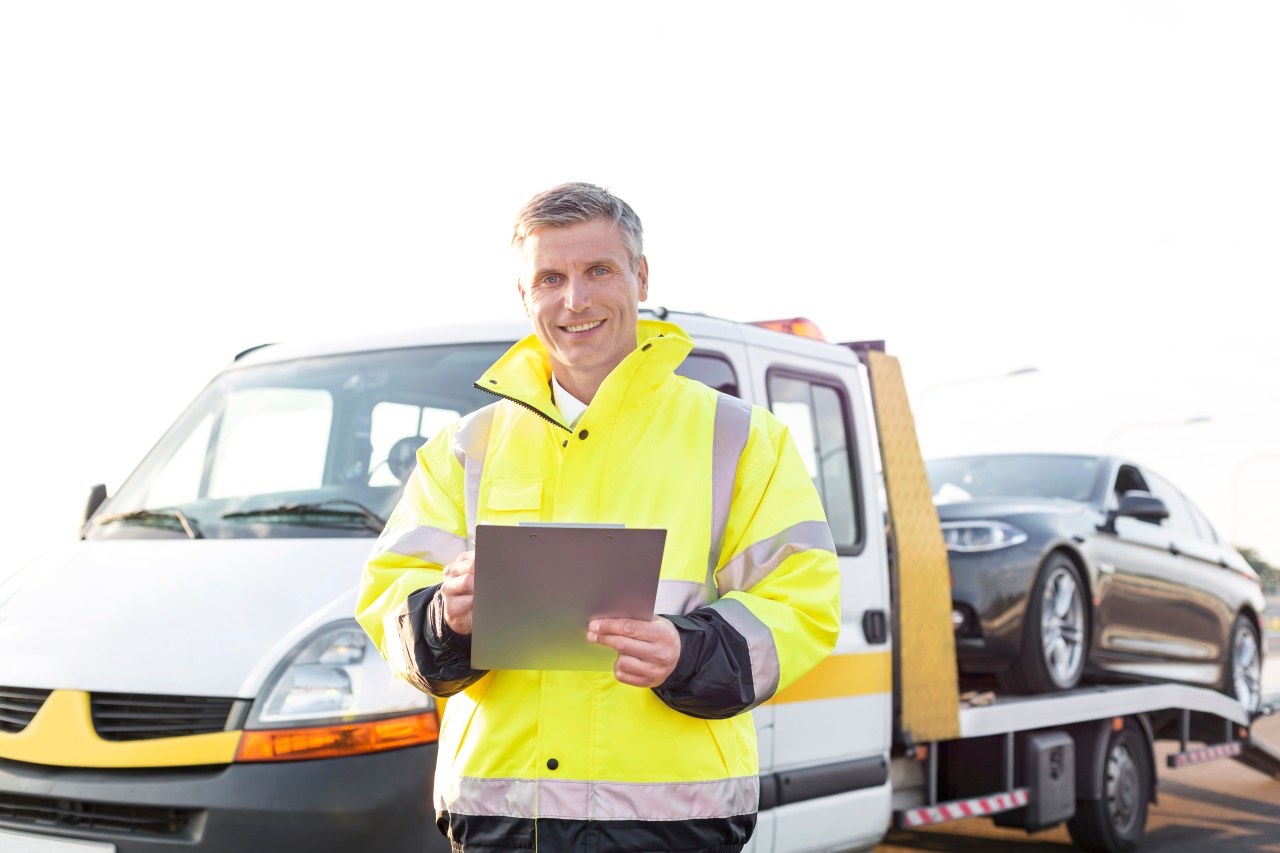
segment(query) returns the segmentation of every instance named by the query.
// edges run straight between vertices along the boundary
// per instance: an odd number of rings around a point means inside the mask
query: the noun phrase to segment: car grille
[[[91,698],[91,713],[94,726],[99,736],[105,740],[120,741],[151,739],[220,732],[224,730],[234,703],[233,699],[135,694],[92,693]]]
[[[24,688],[0,687],[0,732],[15,733],[22,731],[29,724],[41,707],[51,691]]]
[[[198,812],[190,810],[157,807],[107,804],[57,798],[20,795],[0,791],[0,821],[41,826],[100,830],[131,833],[170,834],[182,832]]]

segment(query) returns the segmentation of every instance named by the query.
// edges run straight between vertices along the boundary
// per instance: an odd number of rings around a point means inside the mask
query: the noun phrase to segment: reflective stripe
[[[462,777],[447,795],[442,792],[436,797],[436,807],[454,814],[531,819],[552,818],[579,820],[625,820],[668,821],[723,818],[757,812],[760,784],[757,775],[699,782],[662,782],[642,783],[541,779],[484,778]]]
[[[654,611],[655,614],[664,614],[685,615],[696,609],[710,604],[717,599],[715,587],[709,585],[690,581],[670,580],[659,580],[657,595]]]
[[[835,553],[835,544],[828,524],[823,521],[808,521],[795,524],[773,536],[753,544],[729,561],[715,576],[720,596],[734,590],[747,591],[759,583],[791,555],[813,549],[817,549]]]
[[[711,536],[706,583],[711,585],[723,549],[739,461],[749,436],[752,409],[751,404],[721,392],[717,399],[714,423],[712,474]]]
[[[499,403],[494,403],[469,414],[461,420],[454,436],[453,449],[455,457],[465,471],[465,509],[468,540],[474,541],[478,512],[479,493],[487,446],[494,416]]]
[[[422,560],[426,562],[444,566],[452,562],[468,548],[467,540],[463,537],[451,532],[435,527],[423,525],[404,528],[383,534],[375,546],[373,556],[389,552]]]
[[[409,673],[410,669],[402,643],[400,632],[399,616],[406,612],[406,604],[399,608],[389,611],[382,621],[384,636],[383,635],[384,658],[397,675],[405,675]]]
[[[747,642],[750,656],[755,700],[746,710],[753,708],[771,698],[777,690],[780,676],[780,663],[771,630],[740,601],[732,598],[723,598],[711,605]]]

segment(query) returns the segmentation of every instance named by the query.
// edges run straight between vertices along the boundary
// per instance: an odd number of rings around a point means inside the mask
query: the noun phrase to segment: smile
[[[577,325],[564,326],[560,327],[572,333],[577,333],[587,331],[595,328],[602,324],[605,320],[599,320]]]

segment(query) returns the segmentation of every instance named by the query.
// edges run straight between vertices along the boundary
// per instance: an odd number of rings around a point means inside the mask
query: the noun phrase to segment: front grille
[[[114,741],[142,740],[219,732],[224,730],[233,705],[233,699],[136,694],[118,694],[92,693],[91,698],[91,713],[94,727],[101,738]]]
[[[156,807],[107,804],[65,799],[20,795],[0,791],[0,821],[41,826],[100,830],[130,833],[169,834],[183,832],[197,812],[190,810]]]
[[[11,687],[0,687],[0,732],[16,733],[21,731],[30,723],[52,691]]]

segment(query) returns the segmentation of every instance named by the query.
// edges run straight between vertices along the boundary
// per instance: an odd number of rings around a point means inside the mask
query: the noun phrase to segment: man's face
[[[647,300],[647,261],[642,257],[638,269],[633,269],[625,243],[618,228],[608,220],[599,219],[564,227],[542,227],[531,232],[524,242],[519,291],[537,338],[549,352],[553,368],[560,381],[591,385],[591,392],[636,346],[639,303]]]

